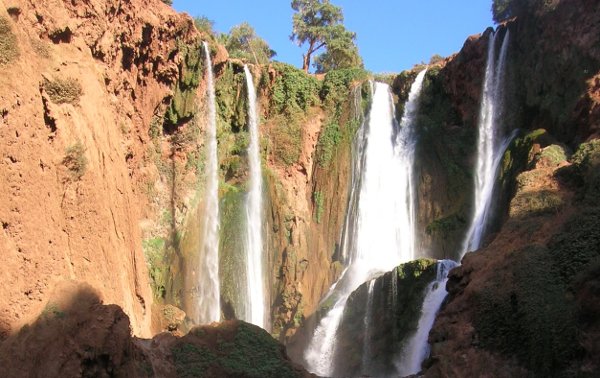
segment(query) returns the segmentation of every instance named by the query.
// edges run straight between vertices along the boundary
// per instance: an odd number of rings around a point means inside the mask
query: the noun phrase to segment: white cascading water
[[[421,369],[421,365],[424,359],[428,356],[430,348],[428,341],[429,333],[432,327],[437,313],[447,293],[445,288],[449,271],[458,265],[452,260],[442,260],[437,262],[437,268],[436,279],[427,286],[419,320],[417,329],[405,345],[399,361],[396,365],[398,370],[399,376],[406,376],[418,373]]]
[[[203,233],[200,257],[199,280],[198,324],[205,324],[220,320],[219,256],[218,258],[219,235],[218,166],[216,128],[216,113],[214,79],[208,44],[204,41],[203,45],[206,58],[207,76],[208,112],[208,124],[206,137],[207,143],[207,163],[206,194],[203,225]]]
[[[246,201],[246,237],[244,242],[246,261],[247,293],[245,300],[245,316],[244,320],[265,329],[265,302],[263,274],[263,243],[262,232],[263,228],[262,211],[262,176],[259,146],[259,136],[256,94],[251,71],[244,65],[248,94],[248,126],[250,137],[248,155],[250,176],[249,181],[249,189]]]
[[[309,371],[322,376],[333,375],[336,340],[336,335],[349,296],[356,288],[369,279],[391,270],[398,265],[414,258],[414,230],[411,221],[414,217],[412,211],[413,198],[408,197],[413,193],[410,189],[414,148],[412,123],[408,122],[397,131],[394,116],[394,107],[388,84],[376,83],[374,87],[373,99],[368,120],[362,127],[368,129],[359,131],[358,136],[365,139],[359,142],[359,150],[355,159],[359,159],[360,179],[352,181],[360,185],[357,201],[346,221],[353,224],[353,232],[345,232],[344,238],[352,238],[341,243],[351,250],[341,252],[347,259],[349,264],[323,301],[334,299],[334,305],[317,327],[304,355]],[[414,112],[408,117],[412,119],[416,106],[411,103],[417,103],[425,73],[423,70],[412,85],[405,112]]]
[[[495,55],[498,32],[493,33],[488,44],[487,62],[479,118],[479,131],[477,151],[477,163],[475,175],[474,210],[471,223],[463,243],[460,258],[467,252],[479,249],[489,220],[492,196],[499,165],[503,154],[515,134],[505,137],[498,125],[502,115],[504,98],[504,68],[508,49],[509,33],[507,29],[497,61]]]

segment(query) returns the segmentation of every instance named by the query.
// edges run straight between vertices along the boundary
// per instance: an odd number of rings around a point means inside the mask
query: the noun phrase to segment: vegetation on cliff
[[[355,33],[348,31],[342,23],[343,19],[342,9],[332,4],[327,0],[293,0],[291,4],[292,9],[296,12],[293,17],[293,30],[290,38],[300,46],[308,44],[307,50],[303,57],[303,71],[308,72],[311,62],[311,57],[323,47],[327,51],[318,56],[315,63],[318,72],[325,72],[329,70],[362,66],[362,60],[354,43]]]

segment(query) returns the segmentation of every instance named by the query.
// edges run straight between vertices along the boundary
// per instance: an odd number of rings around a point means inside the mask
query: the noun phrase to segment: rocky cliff
[[[177,14],[160,1],[110,1],[69,2],[49,1],[1,1],[0,6],[2,79],[0,83],[0,106],[2,110],[1,185],[5,195],[0,203],[0,216],[4,231],[0,235],[5,261],[2,277],[9,285],[3,285],[0,323],[4,337],[41,312],[48,293],[63,280],[85,281],[99,291],[104,301],[120,305],[130,317],[134,333],[150,335],[153,297],[160,298],[167,285],[161,279],[159,263],[153,263],[153,248],[157,241],[173,240],[196,191],[196,155],[202,141],[200,137],[201,122],[189,122],[200,82],[197,77],[190,77],[190,66],[198,65],[198,57],[191,56],[190,47],[199,44],[200,37],[189,17]],[[169,122],[163,121],[164,113],[172,114]],[[146,263],[150,263],[150,275]]]
[[[504,122],[523,131],[505,153],[501,174],[502,194],[497,197],[496,233],[491,234],[484,249],[466,255],[460,267],[451,272],[448,286],[449,296],[431,332],[432,357],[424,363],[426,377],[475,375],[510,376],[594,376],[598,373],[597,296],[591,288],[595,287],[600,248],[597,235],[598,157],[597,127],[600,30],[600,4],[588,1],[561,1],[550,5],[535,5],[501,27],[511,31],[508,69],[509,100]],[[445,69],[464,61],[462,54],[469,54],[471,44],[486,41],[485,33],[478,41],[474,37]],[[463,109],[462,117],[473,112]],[[462,88],[457,83],[447,88]],[[453,83],[451,76],[445,83]]]

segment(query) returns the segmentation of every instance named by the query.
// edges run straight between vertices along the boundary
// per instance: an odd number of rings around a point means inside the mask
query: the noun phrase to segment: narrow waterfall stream
[[[477,162],[475,174],[474,209],[470,226],[465,238],[460,256],[462,258],[466,252],[476,250],[481,247],[482,239],[485,235],[489,220],[492,196],[500,161],[507,147],[514,135],[505,136],[504,130],[499,126],[503,111],[504,95],[504,70],[507,54],[509,39],[509,31],[507,30],[502,43],[498,57],[496,59],[497,40],[499,36],[497,31],[493,33],[488,44],[487,60],[482,98],[479,117],[479,132],[477,150]]]
[[[415,374],[421,370],[421,365],[424,359],[428,356],[430,348],[428,341],[429,333],[432,327],[437,313],[443,301],[447,294],[445,286],[448,279],[448,272],[459,264],[451,260],[438,261],[436,269],[437,271],[435,280],[429,284],[425,291],[425,296],[422,307],[417,329],[414,334],[406,343],[401,354],[400,359],[396,365],[399,375],[404,376]]]
[[[219,257],[218,253],[219,239],[219,209],[218,186],[219,182],[216,129],[216,112],[214,78],[208,43],[203,43],[207,76],[207,85],[208,125],[206,133],[207,158],[206,165],[206,191],[204,216],[202,228],[203,232],[198,274],[198,285],[199,289],[198,302],[198,324],[204,324],[220,320]]]
[[[248,126],[250,137],[248,152],[249,168],[250,172],[249,187],[246,203],[246,233],[244,242],[246,262],[247,292],[245,298],[245,313],[244,320],[264,328],[266,324],[265,313],[265,294],[263,276],[263,237],[262,233],[263,227],[262,210],[263,204],[262,193],[263,189],[261,163],[259,144],[259,136],[256,93],[251,72],[245,64],[244,69],[248,93]]]
[[[354,169],[360,172],[353,172],[353,184],[360,186],[351,190],[358,196],[353,204],[351,199],[344,235],[342,256],[346,259],[348,265],[337,282],[332,287],[323,301],[334,303],[326,316],[321,319],[304,354],[309,370],[319,375],[330,376],[335,371],[334,358],[336,347],[336,336],[349,295],[360,285],[371,278],[391,270],[398,265],[414,258],[414,213],[412,193],[412,163],[414,152],[414,135],[411,121],[402,122],[400,129],[395,121],[393,101],[387,84],[375,83],[373,91],[373,99],[368,119],[359,131]],[[424,70],[417,77],[411,88],[407,105],[408,121],[413,117],[425,74]]]

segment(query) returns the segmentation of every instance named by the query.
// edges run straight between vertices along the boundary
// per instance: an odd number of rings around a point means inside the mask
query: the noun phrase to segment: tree
[[[214,21],[209,19],[205,16],[199,16],[194,18],[194,23],[197,29],[206,33],[211,36],[215,34],[214,31]]]
[[[230,55],[235,58],[246,60],[252,60],[257,64],[267,64],[271,58],[275,56],[276,52],[271,49],[265,40],[256,35],[255,30],[246,22],[233,27],[230,31],[228,35],[222,34],[220,38]]]
[[[339,24],[333,27],[325,40],[327,50],[316,57],[314,65],[318,73],[326,72],[330,70],[357,67],[363,67],[362,59],[359,54],[358,49],[354,42],[355,37],[355,33],[348,31],[343,25]]]
[[[347,44],[348,40],[353,40],[355,37],[354,33],[348,32],[342,24],[343,16],[341,8],[330,3],[330,0],[293,0],[291,4],[292,9],[296,12],[293,17],[293,31],[290,39],[296,42],[300,47],[307,42],[308,48],[306,52],[303,56],[303,68],[306,73],[310,66],[312,56],[315,52],[329,44],[333,45],[336,36],[345,40],[338,41],[340,45]]]

